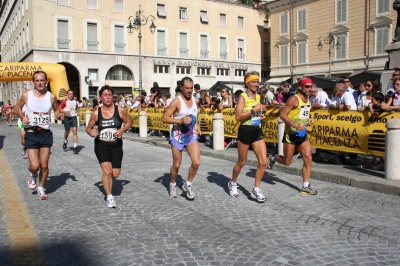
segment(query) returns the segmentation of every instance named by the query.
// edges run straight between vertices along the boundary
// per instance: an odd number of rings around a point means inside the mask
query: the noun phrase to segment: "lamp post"
[[[339,44],[332,33],[329,33],[327,37],[322,37],[322,36],[318,38],[319,42],[317,46],[318,46],[319,51],[321,51],[323,46],[322,41],[326,44],[328,44],[328,48],[329,48],[328,52],[329,56],[329,75],[327,76],[331,77],[331,60],[332,48],[336,46],[336,48]]]
[[[141,93],[142,89],[142,64],[141,45],[141,38],[142,40],[141,27],[145,25],[146,25],[149,19],[151,20],[150,30],[152,34],[154,34],[156,27],[154,23],[155,17],[151,15],[147,16],[147,17],[143,14],[143,10],[141,10],[141,5],[139,5],[139,9],[140,10],[136,11],[135,16],[131,16],[128,18],[129,24],[127,27],[128,33],[131,34],[133,33],[133,29],[139,31],[138,37],[139,41],[139,94]]]

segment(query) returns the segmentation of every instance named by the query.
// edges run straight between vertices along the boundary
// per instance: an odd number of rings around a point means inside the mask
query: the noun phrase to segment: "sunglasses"
[[[370,84],[366,84],[366,87],[372,87],[372,85]]]
[[[303,85],[305,86],[303,87],[308,89],[313,87],[313,85]]]
[[[343,81],[346,83],[350,83],[350,81]]]

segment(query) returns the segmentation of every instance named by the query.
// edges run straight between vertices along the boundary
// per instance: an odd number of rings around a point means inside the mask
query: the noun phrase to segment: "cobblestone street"
[[[317,196],[303,196],[298,191],[302,183],[301,177],[269,170],[265,173],[261,187],[267,199],[266,203],[256,203],[250,196],[254,181],[255,167],[245,165],[238,179],[240,187],[238,199],[230,197],[227,187],[234,162],[202,156],[200,168],[193,184],[196,194],[195,201],[188,201],[183,195],[173,199],[168,196],[169,171],[172,161],[171,150],[124,139],[124,157],[121,175],[114,183],[113,191],[117,204],[117,209],[106,208],[101,182],[101,170],[93,151],[93,139],[79,129],[79,155],[72,154],[72,137],[69,138],[70,151],[62,151],[63,126],[52,126],[54,141],[50,162],[50,175],[45,187],[49,196],[48,201],[42,201],[28,189],[28,156],[21,156],[20,138],[16,126],[9,127],[2,121],[0,125],[0,198],[1,202],[0,237],[0,265],[230,265],[400,265],[400,202],[399,197],[312,179],[312,186],[319,191]],[[178,187],[185,180],[191,161],[185,152],[178,178]]]

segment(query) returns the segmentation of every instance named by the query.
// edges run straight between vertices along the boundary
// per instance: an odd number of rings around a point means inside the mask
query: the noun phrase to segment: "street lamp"
[[[128,17],[129,25],[127,26],[128,34],[132,34],[134,29],[139,31],[138,37],[139,41],[139,93],[141,93],[142,89],[142,63],[141,46],[141,42],[142,36],[141,31],[141,27],[147,24],[148,20],[151,19],[151,23],[150,27],[149,27],[152,34],[154,34],[156,27],[154,23],[155,17],[151,15],[147,16],[147,17],[143,14],[143,10],[141,10],[141,5],[139,5],[139,9],[136,13],[134,17],[132,16]]]
[[[336,46],[337,48],[339,45],[339,44],[332,33],[329,33],[327,37],[322,37],[322,36],[318,38],[319,42],[317,46],[318,46],[319,51],[321,51],[323,46],[322,41],[326,44],[328,44],[329,50],[328,49],[329,59],[329,77],[331,77],[331,60],[332,48]]]

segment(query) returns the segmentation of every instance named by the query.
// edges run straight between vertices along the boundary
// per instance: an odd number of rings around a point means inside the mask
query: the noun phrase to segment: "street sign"
[[[139,91],[139,87],[134,87],[132,91],[134,92],[138,92]]]

